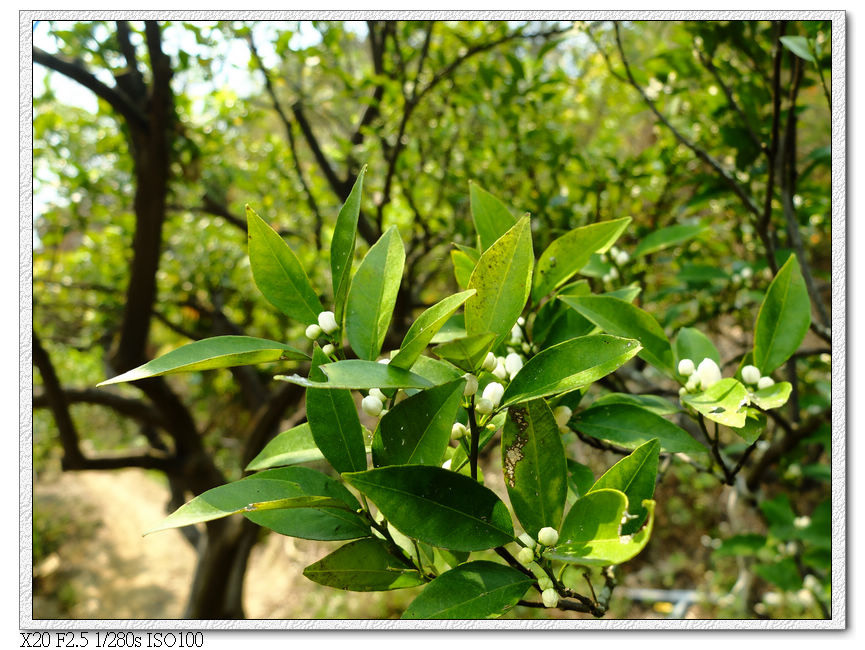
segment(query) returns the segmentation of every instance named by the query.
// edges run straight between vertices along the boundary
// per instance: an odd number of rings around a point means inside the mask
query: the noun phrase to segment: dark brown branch
[[[721,76],[720,72],[714,64],[712,58],[707,56],[701,48],[698,52],[700,60],[704,67],[708,70],[722,90],[726,98],[729,105],[739,117],[751,140],[759,149],[764,150],[765,145],[760,137],[755,131],[744,111],[735,98],[732,89],[726,84]]]
[[[757,220],[756,229],[766,249],[767,260],[773,275],[777,274],[778,269],[773,238],[771,234],[772,201],[774,192],[775,176],[777,172],[776,163],[779,144],[779,130],[781,106],[781,96],[780,85],[782,50],[780,39],[784,32],[786,23],[782,21],[778,23],[774,47],[772,86],[772,122],[769,146],[765,150],[767,161],[767,183],[763,211]]]
[[[160,414],[150,405],[137,399],[129,398],[101,389],[61,389],[67,405],[82,403],[97,405],[109,408],[121,415],[155,426],[164,427],[165,423]],[[47,389],[33,395],[33,409],[52,408],[52,402]]]
[[[115,74],[115,80],[118,86],[122,88],[136,101],[142,100],[146,95],[146,87],[143,76],[139,68],[135,49],[131,42],[129,25],[127,21],[116,21],[118,45],[127,63],[126,70]]]

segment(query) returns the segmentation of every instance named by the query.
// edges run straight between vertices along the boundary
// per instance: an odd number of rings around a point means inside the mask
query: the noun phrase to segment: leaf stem
[[[468,418],[470,426],[471,438],[470,461],[470,471],[472,479],[477,479],[477,470],[479,447],[479,443],[480,433],[476,419],[475,410],[475,396],[473,395],[470,401],[468,411]]]

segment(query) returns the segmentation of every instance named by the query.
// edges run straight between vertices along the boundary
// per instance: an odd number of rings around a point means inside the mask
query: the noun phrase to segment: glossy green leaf
[[[628,499],[622,492],[610,489],[601,489],[589,493],[574,504],[562,524],[558,545],[545,551],[544,556],[548,558],[574,564],[593,566],[616,565],[630,560],[640,552],[648,542],[653,528],[655,501],[647,500],[640,505],[648,511],[647,524],[633,535],[620,534],[621,520],[628,507]]]
[[[319,388],[368,390],[372,388],[386,389],[393,388],[426,388],[433,385],[430,381],[411,372],[398,368],[392,368],[388,365],[371,361],[353,359],[339,361],[320,366],[327,378],[326,382],[314,381],[298,375],[287,376],[277,375],[276,379],[306,387]]]
[[[615,242],[630,222],[630,216],[619,219],[604,221],[573,229],[552,242],[541,255],[537,264],[532,292],[532,301],[536,303],[571,277],[587,264],[593,253],[603,253]]]
[[[615,405],[593,406],[574,415],[571,421],[572,427],[586,435],[630,449],[635,449],[656,437],[659,441],[662,453],[700,453],[705,451],[704,447],[681,428],[662,417],[640,407],[626,404]]]
[[[286,315],[306,324],[317,323],[318,315],[324,309],[296,255],[277,232],[261,219],[255,211],[247,205],[246,210],[248,229],[248,243],[250,264],[255,284],[267,300]]]
[[[330,464],[339,472],[360,471],[367,469],[366,453],[363,432],[358,415],[356,405],[349,389],[314,388],[308,387],[306,393],[306,409],[308,421],[314,441]],[[325,381],[325,375],[320,366],[328,362],[327,356],[316,345],[309,377],[314,381]]]
[[[361,592],[390,590],[417,586],[424,583],[423,575],[404,558],[388,547],[383,541],[376,538],[367,538],[348,543],[303,570],[303,575],[314,582],[338,589]]]
[[[788,400],[792,390],[792,385],[788,382],[780,382],[766,388],[758,390],[750,395],[751,402],[760,408],[765,410],[782,407]]]
[[[758,314],[755,326],[753,355],[755,364],[764,376],[769,374],[788,359],[798,348],[811,325],[810,302],[806,286],[795,255],[791,255],[779,271],[769,287]]]
[[[397,353],[390,362],[391,367],[410,369],[438,331],[464,302],[476,292],[471,290],[452,295],[442,300],[426,310],[416,319],[407,332]]]
[[[595,483],[595,477],[590,467],[568,458],[566,462],[568,470],[570,486],[577,498],[585,496]]]
[[[628,512],[631,517],[621,528],[621,534],[632,534],[640,528],[649,512],[641,505],[644,501],[652,499],[658,471],[660,444],[656,438],[639,447],[608,470],[591,488],[589,493],[602,489],[615,489],[625,494],[629,504]]]
[[[731,429],[749,444],[754,443],[762,434],[765,431],[767,423],[767,416],[752,408],[747,408],[745,422],[743,427]]]
[[[748,390],[734,378],[723,378],[706,390],[700,393],[682,395],[682,401],[696,410],[710,420],[732,427],[744,427],[748,400]]]
[[[523,405],[509,407],[502,435],[502,467],[511,506],[526,532],[535,537],[540,529],[548,526],[556,529],[561,521],[567,494],[567,469],[561,435],[552,412],[543,399],[535,399]]]
[[[429,567],[439,574],[443,573],[452,568],[466,561],[471,554],[468,552],[456,552],[431,546],[422,542],[418,542],[418,547],[421,553],[421,558],[424,567]]]
[[[572,339],[544,350],[529,360],[506,388],[502,400],[502,407],[516,404],[540,397],[566,392],[589,384],[612,372],[637,354],[641,348],[637,341],[601,334]]]
[[[465,303],[465,322],[468,335],[492,332],[496,335],[496,345],[507,337],[525,305],[529,294],[533,262],[534,262],[529,217],[524,217],[483,253],[471,277],[469,288],[478,292]]]
[[[634,258],[646,255],[687,241],[698,235],[705,230],[705,227],[700,225],[675,225],[655,230],[641,240],[633,253]]]
[[[684,327],[680,329],[676,336],[673,348],[674,350],[674,359],[675,367],[678,368],[678,362],[683,359],[691,359],[697,367],[703,359],[707,358],[711,359],[720,366],[720,356],[716,348],[709,338],[704,334],[695,328]],[[680,374],[676,371],[677,376],[684,379]]]
[[[276,467],[286,466],[313,461],[322,460],[324,456],[316,445],[307,422],[276,435],[247,466],[245,471],[256,471]]]
[[[451,258],[454,269],[454,276],[459,287],[463,289],[467,288],[470,281],[471,275],[474,270],[476,262],[467,254],[460,250],[451,250]]]
[[[376,432],[372,447],[374,465],[431,465],[439,467],[450,439],[451,430],[461,403],[465,380],[461,379],[422,391],[398,403],[383,416]]]
[[[470,204],[473,221],[480,240],[481,250],[485,251],[506,232],[514,226],[516,220],[506,206],[497,198],[479,186],[475,183],[470,183]]]
[[[486,332],[452,340],[434,347],[432,351],[439,357],[448,361],[464,371],[475,373],[480,369],[487,354],[490,350],[496,337],[494,333]]]
[[[638,307],[618,298],[606,296],[583,296],[569,302],[579,313],[609,334],[638,340],[643,347],[638,356],[668,373],[673,373],[673,357],[671,345],[663,330],[653,316]]]
[[[348,508],[317,507],[288,510],[268,510],[244,513],[245,517],[257,524],[284,535],[315,540],[343,540],[367,537],[371,535],[369,524],[356,512],[360,507],[353,495],[339,482],[315,470],[304,467],[295,466],[268,470],[254,475],[246,480],[268,480],[293,483],[299,486],[298,496],[315,496],[328,497],[343,502]]]
[[[98,386],[108,385],[175,373],[200,371],[284,360],[299,360],[309,358],[306,354],[290,346],[273,341],[244,336],[219,336],[187,344],[127,372],[102,382]]]
[[[483,619],[496,618],[504,614],[518,602],[530,587],[533,580],[521,572],[508,566],[487,561],[473,561],[456,567],[434,579],[409,606],[403,614],[401,619]]]
[[[803,36],[795,36],[786,35],[779,38],[785,48],[792,52],[797,56],[802,59],[813,63],[816,62],[807,38]]]
[[[786,557],[770,564],[758,564],[753,567],[755,573],[768,582],[776,586],[785,591],[797,591],[803,587],[803,579],[798,569],[795,561],[792,558]]]
[[[346,299],[350,285],[352,261],[354,253],[364,177],[367,168],[364,164],[345,203],[339,211],[331,240],[330,259],[332,281],[334,300],[334,310],[337,323],[341,323]]]
[[[462,377],[464,373],[449,363],[441,360],[425,356],[420,356],[411,368],[411,372],[426,379],[436,386],[453,381]],[[419,389],[407,388],[405,391],[407,395],[412,395],[418,392]]]
[[[507,507],[494,493],[468,477],[437,467],[407,465],[378,468],[364,472],[344,474],[344,479],[375,502],[379,509],[390,522],[406,535],[433,545],[459,551],[473,551],[491,548],[510,542],[513,537],[513,527]]]
[[[353,350],[361,359],[374,360],[379,354],[388,330],[400,285],[405,258],[404,245],[395,226],[389,229],[369,250],[357,270],[351,284],[348,294],[346,310],[346,334]]]
[[[657,415],[672,415],[680,412],[683,410],[671,402],[661,397],[653,395],[637,395],[626,393],[609,393],[598,398],[593,402],[593,406],[599,406],[617,404],[627,404],[640,407]]]

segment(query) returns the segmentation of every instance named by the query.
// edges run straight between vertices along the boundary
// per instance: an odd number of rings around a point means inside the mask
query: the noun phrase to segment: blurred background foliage
[[[329,286],[327,252],[336,215],[362,165],[367,163],[358,256],[389,226],[397,224],[409,252],[392,334],[397,343],[419,310],[456,288],[451,259],[453,244],[473,245],[467,183],[474,181],[531,218],[536,252],[566,230],[600,220],[630,216],[635,220],[618,244],[632,258],[610,275],[611,261],[595,259],[585,271],[594,291],[640,285],[639,301],[669,332],[695,325],[717,344],[729,374],[749,348],[756,311],[774,272],[792,252],[800,259],[811,294],[813,330],[786,371],[796,387],[788,409],[771,425],[749,475],[752,503],[685,463],[669,462],[657,490],[664,495],[653,544],[626,569],[614,616],[819,617],[828,615],[828,519],[830,424],[830,22],[259,22],[49,22],[34,24],[34,446],[34,564],[40,577],[72,541],[58,534],[71,515],[39,498],[59,471],[135,468],[169,488],[172,505],[221,482],[241,477],[244,465],[276,432],[303,418],[302,394],[270,381],[280,367],[198,373],[148,385],[95,390],[95,383],[187,341],[230,332],[303,344],[303,325],[276,313],[255,289],[246,259],[244,206],[247,202],[279,230],[299,256],[315,287]],[[242,580],[262,530],[236,523],[205,527],[187,536],[198,557],[182,615],[198,618],[244,616],[246,599],[269,586]],[[399,592],[369,599],[363,612],[342,609],[346,595],[327,592],[321,606],[278,613],[286,617],[395,616],[403,605]],[[617,378],[629,391],[673,395],[676,389],[635,363]],[[652,231],[700,225],[662,248],[637,248]],[[617,458],[576,441],[579,456],[599,472]],[[61,614],[81,615],[67,586]],[[810,538],[791,522],[803,516],[816,526]],[[300,581],[295,590],[328,590]],[[544,615],[517,609],[512,618]]]

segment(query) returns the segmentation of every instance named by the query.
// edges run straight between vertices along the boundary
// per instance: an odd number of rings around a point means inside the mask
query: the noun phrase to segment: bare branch
[[[165,423],[160,413],[150,405],[140,400],[125,397],[106,390],[92,389],[62,389],[63,397],[68,405],[79,403],[83,403],[103,406],[111,409],[122,416],[129,417],[154,426],[164,427]],[[52,408],[52,402],[46,389],[33,395],[33,409]]]

